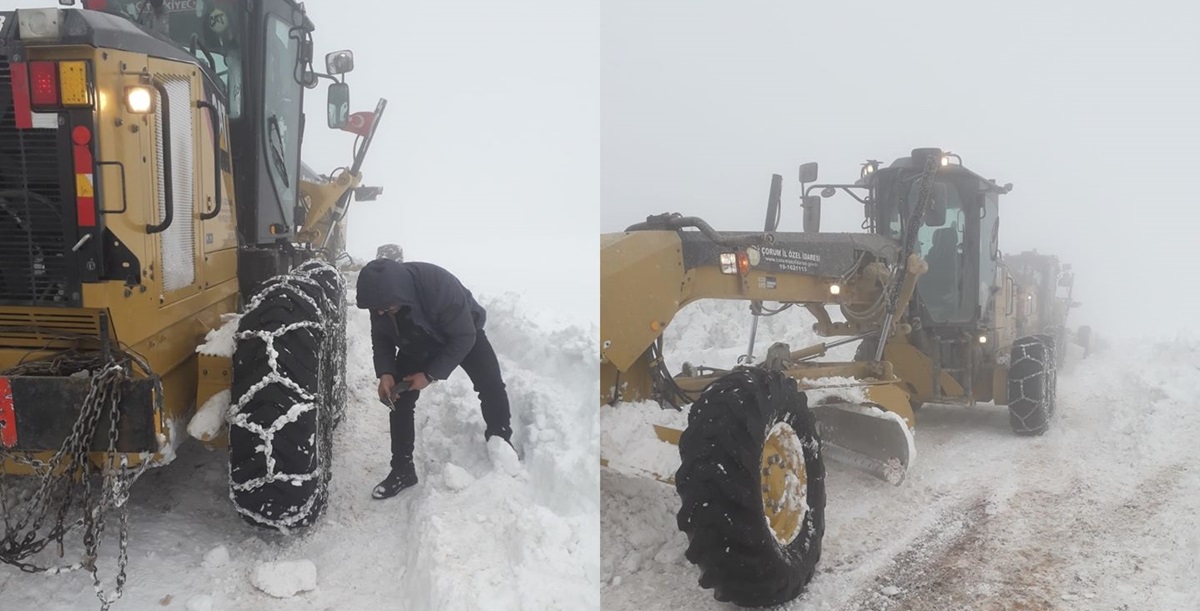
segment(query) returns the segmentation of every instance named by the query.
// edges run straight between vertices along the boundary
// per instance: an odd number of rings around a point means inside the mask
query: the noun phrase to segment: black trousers
[[[479,330],[473,347],[459,366],[470,378],[480,401],[482,414],[488,431],[498,433],[509,433],[511,417],[508,397],[496,354],[484,331]],[[395,401],[395,410],[390,413],[392,468],[412,461],[415,441],[415,408],[420,392],[415,390],[401,393]],[[410,359],[401,353],[397,358],[397,384],[405,376],[422,371],[427,362]]]

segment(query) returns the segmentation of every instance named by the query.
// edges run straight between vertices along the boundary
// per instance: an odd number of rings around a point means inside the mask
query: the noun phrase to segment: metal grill
[[[158,173],[159,220],[166,215],[165,175],[169,173],[172,181],[174,215],[172,225],[161,234],[161,247],[163,278],[163,291],[167,293],[192,285],[195,281],[195,264],[196,254],[193,207],[193,144],[190,82],[185,76],[162,76],[162,83],[168,97],[171,139],[171,168],[164,168],[163,115],[163,99],[156,94],[156,165]]]
[[[0,350],[7,349],[33,350],[40,349],[64,349],[79,345],[78,337],[97,337],[100,333],[100,310],[34,311],[24,309],[0,307]]]
[[[59,149],[59,129],[40,129],[18,130],[13,106],[10,65],[7,57],[0,55],[0,304],[70,306],[77,299],[68,270],[67,253],[71,245],[66,244],[64,211],[66,207],[64,199],[61,162],[70,152]]]

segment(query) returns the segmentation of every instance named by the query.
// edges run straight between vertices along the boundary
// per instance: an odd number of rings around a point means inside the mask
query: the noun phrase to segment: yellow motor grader
[[[122,507],[130,485],[146,468],[170,462],[197,407],[226,392],[228,427],[212,441],[230,448],[230,499],[247,522],[281,530],[312,524],[325,503],[331,435],[344,403],[344,285],[334,263],[344,253],[344,217],[352,199],[372,200],[380,189],[360,186],[362,164],[386,105],[351,115],[345,74],[354,68],[350,50],[328,54],[324,74],[313,69],[313,23],[295,0],[87,0],[81,8],[32,8],[0,13],[0,502],[5,479],[24,476],[38,482],[33,504],[0,507],[5,521],[0,560],[33,572],[32,556],[79,525],[87,526],[85,564],[92,570],[105,508]],[[351,165],[322,177],[300,162],[305,123],[304,90],[316,88],[320,79],[329,79],[327,125],[359,136]],[[197,350],[227,317],[237,320],[234,338],[227,349]],[[38,531],[46,522],[57,522],[48,534]],[[83,517],[64,521],[78,508]]]
[[[676,473],[647,473],[675,486],[681,500],[677,525],[690,539],[686,557],[700,568],[700,586],[713,589],[715,598],[745,606],[775,605],[797,597],[814,574],[824,533],[825,457],[847,462],[899,486],[914,458],[915,408],[924,402],[1008,405],[1013,430],[1021,435],[1045,432],[1054,409],[1056,349],[1065,334],[1065,313],[1073,303],[1054,290],[1071,279],[1057,275],[1057,260],[1034,254],[1023,260],[1040,272],[1016,275],[998,251],[999,197],[1010,190],[965,168],[957,156],[935,149],[917,149],[887,167],[868,161],[853,184],[816,184],[817,164],[804,164],[800,171],[804,232],[780,232],[782,176],[773,176],[764,232],[718,232],[700,218],[665,213],[601,238],[601,402],[620,412],[622,402],[655,401],[679,409],[690,404],[685,430],[655,425],[658,439],[678,445],[681,462]],[[697,367],[690,364],[673,376],[664,358],[663,333],[680,309],[700,299],[745,300],[757,319],[798,305],[814,316],[816,334],[840,339],[797,349],[777,342],[755,359],[753,330],[749,351],[735,367]],[[820,233],[820,203],[840,192],[850,195],[865,208],[864,233]],[[857,356],[853,362],[820,361],[830,348],[859,341]],[[829,307],[841,310],[835,321]]]

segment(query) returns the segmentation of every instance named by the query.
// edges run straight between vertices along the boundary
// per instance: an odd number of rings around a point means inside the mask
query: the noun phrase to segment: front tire
[[[1034,336],[1020,339],[1012,347],[1008,376],[1008,405],[1011,427],[1015,434],[1026,436],[1037,436],[1046,433],[1055,409],[1056,397],[1056,378],[1055,353],[1051,339]]]
[[[825,472],[814,415],[808,410],[805,396],[796,389],[795,381],[778,373],[748,367],[729,374],[712,384],[691,407],[687,427],[680,439],[681,464],[674,479],[682,504],[677,516],[678,528],[687,535],[689,543],[685,557],[700,568],[699,585],[712,589],[715,600],[750,607],[777,605],[797,598],[811,580],[820,557],[825,524]]]
[[[341,286],[322,276],[327,266],[306,264],[295,272],[270,279],[251,300],[239,322],[234,358],[229,432],[230,462],[230,496],[237,510],[249,524],[283,531],[313,525],[325,508],[331,471],[332,434],[336,413],[344,403],[344,373],[336,368],[344,361],[344,332],[335,297]]]

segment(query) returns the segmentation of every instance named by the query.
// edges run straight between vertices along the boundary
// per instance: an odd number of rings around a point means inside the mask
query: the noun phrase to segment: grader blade
[[[904,481],[915,454],[913,436],[903,418],[893,413],[870,405],[828,403],[811,408],[817,418],[818,430],[826,456],[838,462],[855,467],[883,480],[898,486]]]
[[[897,486],[903,482],[915,456],[915,445],[912,431],[915,421],[907,393],[893,382],[870,381],[829,384],[830,379],[816,380],[801,380],[801,386],[805,389],[809,407],[817,418],[818,430],[826,455],[833,460],[852,466]]]

